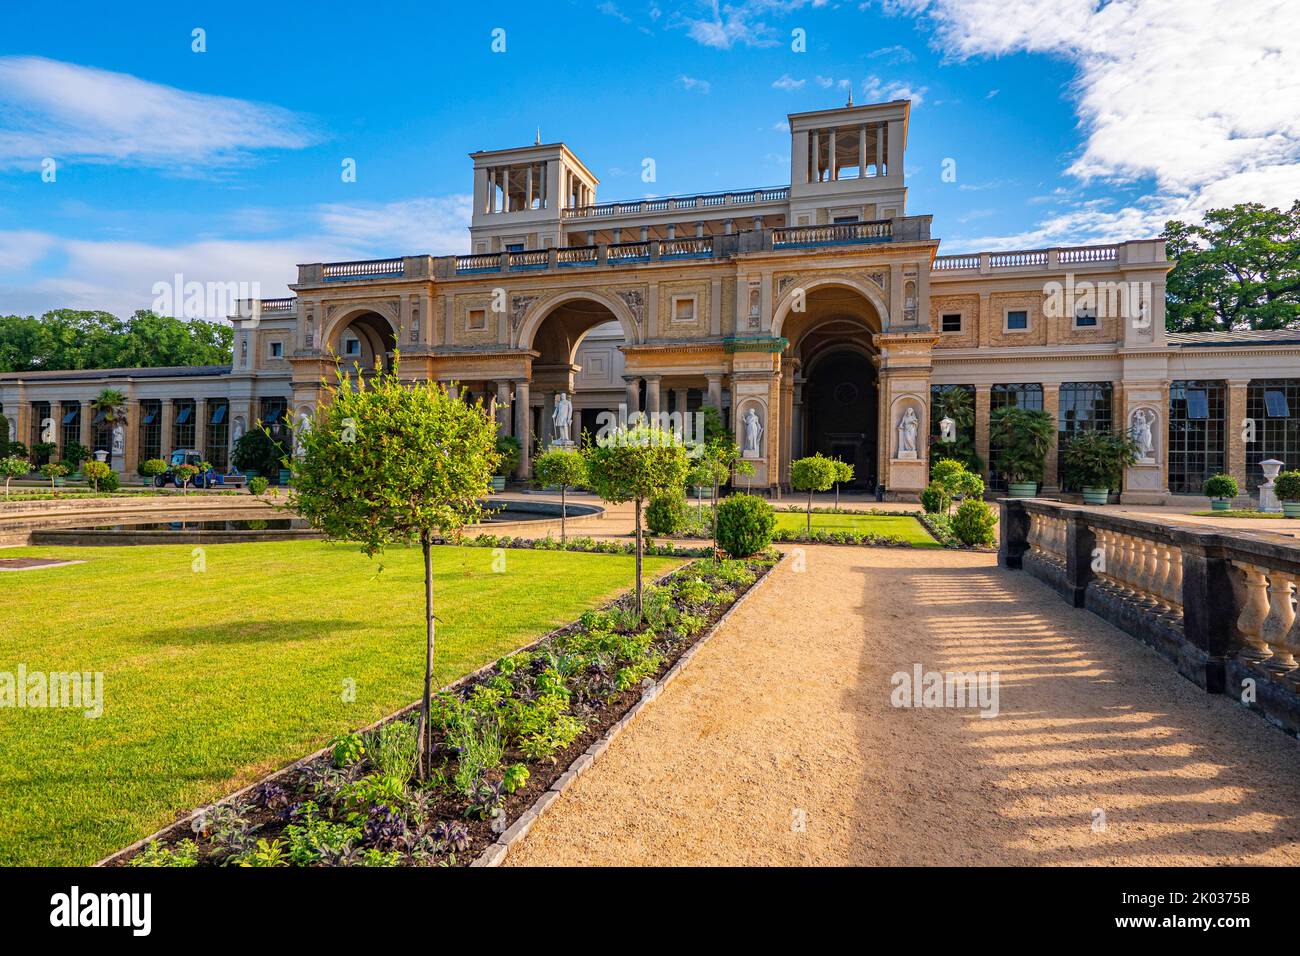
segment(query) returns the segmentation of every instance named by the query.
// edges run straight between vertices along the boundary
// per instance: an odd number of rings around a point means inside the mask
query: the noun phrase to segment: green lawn
[[[916,546],[927,547],[936,547],[940,546],[915,517],[906,514],[890,515],[812,513],[812,526],[814,530],[839,531],[850,531],[861,534],[895,535]],[[778,529],[802,532],[806,527],[807,518],[805,514],[782,511],[776,513]]]
[[[87,864],[170,822],[176,814],[215,799],[315,749],[338,731],[363,726],[419,697],[424,659],[422,563],[418,549],[397,549],[372,562],[354,547],[320,542],[279,542],[206,546],[204,571],[192,570],[191,546],[4,549],[3,557],[39,556],[85,560],[86,564],[0,574],[4,619],[0,671],[99,671],[104,673],[104,713],[97,720],[68,709],[0,709],[0,864]],[[435,552],[435,602],[439,621],[436,682],[441,685],[564,623],[630,586],[634,574],[632,557],[508,550],[504,574],[493,572],[493,549],[443,547]],[[660,574],[678,561],[647,558],[646,576]],[[355,702],[343,701],[348,680],[355,682]]]

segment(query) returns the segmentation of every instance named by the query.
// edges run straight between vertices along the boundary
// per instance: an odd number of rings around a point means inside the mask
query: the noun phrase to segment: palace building
[[[1152,504],[1172,494],[1198,494],[1205,476],[1227,471],[1249,490],[1260,484],[1259,462],[1273,457],[1300,467],[1300,332],[1173,334],[1164,329],[1165,276],[1172,267],[1161,240],[1148,238],[1105,245],[943,255],[928,215],[909,214],[904,171],[910,104],[899,101],[789,115],[791,183],[781,186],[613,202],[597,201],[598,179],[563,142],[473,153],[473,210],[468,254],[299,265],[294,297],[249,303],[239,311],[232,366],[0,374],[0,405],[17,440],[32,444],[53,423],[55,441],[109,449],[114,440],[89,403],[103,387],[119,388],[129,397],[128,422],[110,460],[124,473],[175,448],[197,448],[218,467],[226,467],[232,442],[258,420],[276,424],[311,412],[337,358],[369,368],[399,352],[402,375],[442,381],[492,406],[501,432],[527,438],[519,474],[529,475],[531,456],[548,443],[553,403],[560,392],[573,396],[574,432],[592,431],[601,411],[690,412],[712,404],[737,431],[753,409],[762,428],[753,487],[776,489],[788,483],[791,460],[818,451],[853,463],[861,487],[883,486],[891,497],[912,498],[927,482],[932,396],[954,386],[971,395],[974,448],[996,475],[999,450],[988,441],[991,410],[1011,404],[1046,410],[1058,420],[1060,440],[1081,427],[1150,427],[1150,456],[1127,471],[1123,500]],[[1043,491],[1062,491],[1056,449],[1049,456]],[[918,438],[909,442],[906,425],[915,418]]]

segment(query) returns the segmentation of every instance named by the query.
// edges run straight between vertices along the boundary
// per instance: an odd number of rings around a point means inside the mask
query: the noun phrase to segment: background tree
[[[1166,280],[1166,322],[1168,330],[1181,332],[1295,328],[1300,326],[1300,199],[1287,209],[1268,208],[1258,203],[1245,203],[1208,211],[1202,224],[1195,225],[1169,220],[1163,234],[1169,259],[1178,261]]]
[[[657,495],[683,489],[690,462],[681,440],[671,432],[648,426],[616,431],[598,444],[587,446],[583,451],[587,464],[587,484],[604,500],[611,503],[633,502],[635,511],[635,564],[636,586],[635,604],[638,615],[643,614],[643,563],[642,506],[646,500]]]
[[[433,770],[429,721],[435,647],[432,546],[435,535],[447,535],[480,517],[497,457],[495,450],[496,426],[479,401],[472,405],[451,396],[438,382],[401,383],[397,361],[389,371],[379,368],[354,382],[345,371],[336,386],[326,386],[312,427],[298,432],[301,454],[292,460],[293,481],[288,506],[331,539],[358,542],[369,557],[383,552],[389,544],[419,542],[424,562],[426,657],[419,729],[419,776],[426,781]]]
[[[949,386],[935,392],[932,401],[931,419],[936,424],[946,417],[955,422],[956,440],[952,442],[941,442],[936,434],[930,438],[931,462],[939,460],[955,460],[961,462],[968,470],[978,473],[983,471],[983,462],[975,452],[974,441],[974,411],[972,395],[968,390],[957,386]]]
[[[168,463],[162,459],[147,459],[139,463],[137,467],[138,474],[153,483],[155,479],[164,474],[168,468]]]
[[[806,518],[806,533],[811,537],[811,520],[812,498],[814,492],[829,490],[835,482],[839,473],[836,460],[817,454],[796,460],[791,465],[791,485],[795,490],[807,492]]]
[[[246,432],[234,446],[231,456],[232,463],[242,471],[254,470],[260,475],[274,477],[280,468],[285,466],[285,462],[288,456],[287,442],[275,438],[263,427],[255,427]]]
[[[56,484],[56,479],[65,476],[69,473],[68,467],[64,464],[57,462],[48,462],[40,467],[40,473],[51,481],[51,492],[57,495]]]
[[[10,456],[0,459],[0,474],[5,478],[5,497],[9,496],[10,481],[14,478],[20,478],[26,475],[31,469],[31,464],[26,458],[17,456]]]
[[[561,535],[562,543],[567,543],[567,489],[585,486],[587,479],[587,464],[585,459],[578,451],[556,448],[545,452],[533,462],[534,481],[541,487],[559,486],[561,494]]]
[[[12,315],[0,317],[0,371],[67,370],[130,367],[193,366],[230,364],[232,356],[233,329],[224,323],[180,319],[140,310],[124,321],[107,312],[63,309],[47,312],[39,318]]]
[[[853,466],[838,459],[832,459],[835,466],[835,480],[834,484],[835,496],[835,507],[838,512],[840,506],[840,488],[843,483],[851,482],[854,478],[854,470]]]
[[[113,388],[105,388],[91,402],[91,409],[97,413],[102,413],[106,424],[111,428],[119,423],[125,425],[126,419],[127,397],[121,390]]]

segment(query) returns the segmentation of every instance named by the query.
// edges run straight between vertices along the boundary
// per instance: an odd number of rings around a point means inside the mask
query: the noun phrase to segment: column
[[[1059,384],[1051,384],[1043,383],[1043,407],[1057,426],[1048,449],[1043,478],[1043,492],[1051,491],[1056,492],[1060,489],[1060,477],[1058,472],[1059,406]]]
[[[520,462],[517,477],[526,478],[531,476],[531,430],[529,396],[529,383],[525,381],[520,381],[515,384],[515,406],[516,436],[521,443]]]
[[[1243,433],[1247,410],[1248,380],[1235,379],[1227,382],[1225,462],[1225,471],[1237,480],[1241,493],[1245,495],[1247,478],[1246,455],[1247,447]],[[1257,438],[1264,423],[1256,421],[1255,426]]]
[[[687,410],[688,396],[688,390],[684,388],[675,388],[670,390],[670,395],[672,406],[672,411],[684,417]]]
[[[779,479],[782,484],[788,484],[790,479],[790,469],[792,460],[793,440],[793,376],[789,373],[783,373],[780,391],[780,460]]]
[[[722,378],[721,374],[712,374],[707,376],[707,391],[706,404],[717,409],[721,414],[722,408],[722,392],[721,388]]]
[[[121,461],[114,464],[123,475],[131,476],[136,474],[139,462],[141,417],[142,417],[141,404],[138,400],[133,399],[128,401],[126,406],[125,439],[124,453]]]
[[[163,460],[169,461],[171,453],[174,449],[174,432],[175,410],[172,399],[164,398],[161,402],[160,445],[160,455]],[[250,418],[249,427],[253,427],[253,423]]]
[[[634,414],[640,411],[640,378],[633,376],[625,376],[624,379],[626,383],[626,398],[627,414],[629,418]]]
[[[195,399],[194,414],[195,419],[194,426],[195,439],[194,447],[200,456],[200,460],[206,459],[207,451],[207,427],[209,411],[208,406],[208,399],[204,398]],[[291,423],[296,424],[291,410],[287,410],[286,415]]]
[[[990,475],[989,468],[991,397],[991,385],[976,385],[975,390],[974,415],[975,443],[976,453],[984,463],[986,477]]]
[[[93,423],[94,410],[92,409],[90,400],[81,400],[80,405],[79,432],[79,442],[89,450],[94,451],[94,439],[95,429]],[[88,460],[93,460],[93,456]]]
[[[660,410],[660,376],[656,375],[652,376],[645,376],[646,386],[646,412],[648,416],[657,416]]]
[[[510,435],[510,401],[511,383],[507,381],[497,381],[496,402],[494,411],[497,424],[497,433],[500,438]]]
[[[803,380],[797,380],[793,388],[790,411],[791,455],[791,461],[805,457],[803,426]]]

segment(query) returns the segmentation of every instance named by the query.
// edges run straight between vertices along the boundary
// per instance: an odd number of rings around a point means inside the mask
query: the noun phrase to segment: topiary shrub
[[[771,505],[762,498],[747,494],[736,494],[724,499],[719,505],[717,511],[717,544],[733,558],[746,558],[765,550],[771,543],[776,524],[775,512]]]
[[[937,482],[933,482],[920,492],[920,501],[925,512],[932,514],[948,513],[950,505],[950,499],[944,489]]]
[[[968,498],[962,502],[951,519],[950,529],[953,534],[961,543],[970,546],[991,546],[994,542],[994,530],[997,520],[994,509],[980,499]]]
[[[100,479],[98,487],[100,491],[109,493],[118,491],[120,487],[120,478],[117,472],[111,469],[104,477]]]
[[[650,533],[658,535],[672,535],[684,530],[689,522],[688,506],[684,493],[677,491],[657,496],[651,499],[646,510],[646,523]]]
[[[1239,491],[1239,485],[1235,478],[1226,474],[1218,474],[1210,477],[1203,483],[1203,492],[1207,497],[1219,499],[1228,499],[1236,497]],[[1279,500],[1283,497],[1279,494]],[[1283,476],[1279,475],[1279,480]]]
[[[268,479],[259,476],[251,478],[248,482],[248,488],[251,494],[256,495],[261,495],[265,493],[269,485]]]
[[[1292,470],[1279,473],[1274,482],[1274,491],[1277,497],[1281,501],[1295,502],[1300,500],[1300,471]]]

